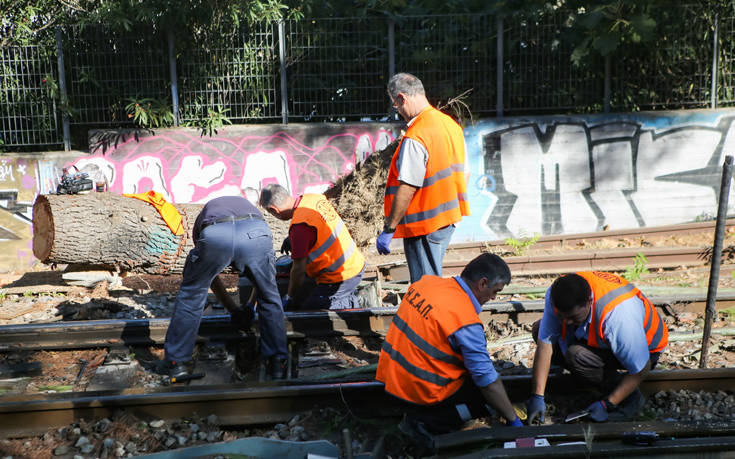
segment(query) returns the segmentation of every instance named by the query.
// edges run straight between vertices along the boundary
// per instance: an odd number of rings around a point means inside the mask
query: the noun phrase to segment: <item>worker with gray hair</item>
[[[376,242],[377,251],[381,254],[390,254],[389,244],[393,238],[402,238],[411,282],[416,282],[425,274],[441,276],[443,257],[456,225],[462,217],[470,214],[466,191],[467,177],[465,171],[465,144],[462,128],[449,116],[431,106],[426,97],[422,82],[416,76],[406,73],[400,73],[393,76],[388,83],[388,94],[396,110],[408,123],[407,129],[391,161],[385,190],[384,211],[385,219],[383,229]]]
[[[344,222],[323,194],[307,194],[294,198],[283,186],[276,184],[269,184],[261,191],[259,204],[279,220],[291,220],[289,234],[282,247],[282,251],[289,251],[293,261],[287,294],[284,298],[284,309],[351,309],[360,307],[356,293],[365,268],[365,259],[352,238]],[[315,288],[310,289],[307,277],[317,283]]]

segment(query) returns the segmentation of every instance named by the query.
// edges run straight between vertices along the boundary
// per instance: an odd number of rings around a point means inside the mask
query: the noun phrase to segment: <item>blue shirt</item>
[[[492,383],[498,379],[498,375],[488,353],[483,324],[471,324],[459,329],[449,336],[449,342],[451,347],[463,356],[464,363],[470,374],[475,384],[479,387],[484,387]],[[457,276],[453,278],[462,288],[471,300],[476,312],[480,314],[482,307],[479,303],[470,289],[461,277]]]
[[[644,323],[645,311],[643,303],[636,295],[629,299],[622,302],[607,314],[602,324],[606,341],[598,344],[603,348],[609,348],[620,363],[631,374],[639,373],[645,366],[650,358],[647,339],[644,330]],[[564,355],[570,345],[577,341],[587,342],[591,317],[590,313],[584,324],[578,327],[567,326],[567,333],[565,341],[561,339],[562,318],[554,312],[549,289],[546,293],[544,312],[539,329],[538,340],[550,344],[557,340]]]

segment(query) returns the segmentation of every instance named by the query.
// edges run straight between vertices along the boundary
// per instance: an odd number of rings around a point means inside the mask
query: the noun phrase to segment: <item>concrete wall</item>
[[[716,216],[724,155],[735,155],[735,110],[694,110],[687,111],[575,116],[557,116],[484,120],[464,130],[470,157],[471,177],[468,189],[472,216],[464,219],[454,238],[454,242],[524,236],[597,231],[604,228],[619,229],[680,223]],[[731,194],[729,210],[735,204]]]
[[[735,154],[735,110],[695,111],[493,119],[483,120],[465,130],[471,174],[468,190],[472,215],[462,221],[452,241],[489,240],[538,234],[573,233],[680,223],[715,215],[724,154]],[[0,159],[0,271],[26,268],[34,263],[31,246],[31,208],[36,194],[54,192],[62,168],[74,165],[107,182],[111,193],[136,193],[154,189],[174,203],[202,203],[220,195],[237,194],[243,188],[252,199],[263,185],[277,181],[295,193],[322,191],[372,151],[384,147],[398,135],[397,124],[356,123],[352,124],[321,124],[232,126],[209,138],[189,129],[157,130],[154,135],[120,137],[106,133],[93,135],[92,155],[81,152],[3,155]]]

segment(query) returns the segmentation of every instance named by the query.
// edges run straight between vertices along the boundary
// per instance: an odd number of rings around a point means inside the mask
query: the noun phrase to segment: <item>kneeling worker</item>
[[[527,401],[528,425],[537,419],[544,423],[545,404],[544,393],[552,359],[569,369],[572,374],[601,393],[601,398],[587,407],[588,416],[592,421],[602,422],[612,419],[624,420],[633,417],[643,405],[645,400],[638,387],[657,363],[661,352],[668,344],[668,331],[666,325],[651,302],[635,286],[619,276],[604,272],[580,272],[558,277],[547,291],[543,316],[534,326],[534,337],[537,342],[533,366],[532,397]],[[618,369],[628,370],[622,376],[618,374]]]
[[[291,270],[287,296],[284,302],[284,309],[312,310],[317,309],[346,309],[359,308],[356,291],[362,278],[365,266],[365,259],[353,240],[344,222],[323,194],[305,194],[297,198],[292,197],[285,188],[277,184],[268,184],[261,192],[259,201],[261,206],[278,219],[283,220],[291,220],[288,237],[284,249],[290,249],[293,262]],[[316,282],[316,287],[310,290],[307,283],[307,276]]]
[[[431,446],[431,435],[450,432],[459,428],[469,419],[490,416],[489,405],[496,410],[513,426],[522,426],[487,351],[484,328],[479,316],[483,303],[492,299],[510,282],[511,274],[507,264],[497,255],[485,253],[472,260],[457,277],[447,279],[427,274],[409,287],[388,330],[379,358],[376,379],[385,383],[385,390],[400,401],[407,413],[399,428],[425,446]]]

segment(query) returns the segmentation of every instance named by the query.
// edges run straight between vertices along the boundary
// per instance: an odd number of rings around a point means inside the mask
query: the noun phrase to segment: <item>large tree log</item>
[[[186,255],[193,246],[191,232],[195,219],[203,206],[198,204],[184,204],[175,206],[182,215],[185,233],[179,237],[173,234],[153,206],[142,201],[111,193],[91,193],[84,195],[39,195],[33,207],[33,254],[44,263],[71,264],[150,274],[173,274],[182,272]]]

